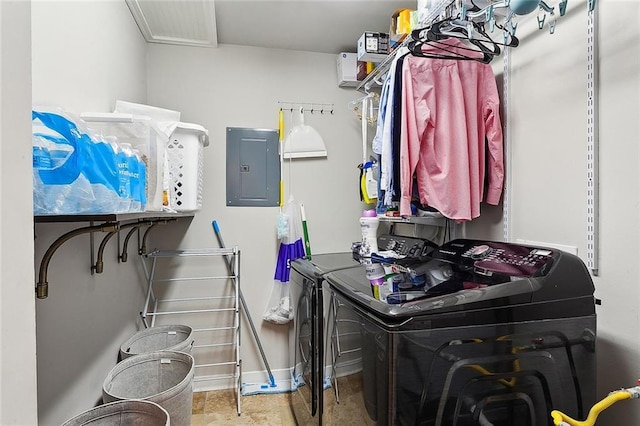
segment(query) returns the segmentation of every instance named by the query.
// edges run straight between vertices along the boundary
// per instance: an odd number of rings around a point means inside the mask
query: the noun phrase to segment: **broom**
[[[249,312],[241,289],[239,287],[239,297],[242,310],[243,310],[248,321],[268,375],[269,383],[257,385],[252,384],[242,383],[242,395],[249,395],[265,393],[280,393],[289,392],[293,389],[280,388],[276,383],[267,359],[262,345]],[[225,244],[220,231],[217,221],[213,220],[212,223],[213,228],[221,248],[225,248]],[[231,274],[232,268],[230,256],[225,257],[228,270]],[[248,389],[249,385],[253,385],[251,390]]]

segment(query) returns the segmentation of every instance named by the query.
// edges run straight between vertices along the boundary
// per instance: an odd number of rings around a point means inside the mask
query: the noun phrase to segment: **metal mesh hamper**
[[[127,426],[131,425],[142,426],[170,426],[169,415],[167,411],[157,404],[149,401],[137,400],[123,400],[113,402],[96,407],[79,414],[63,423],[62,426]]]
[[[194,341],[193,330],[191,327],[184,325],[166,325],[162,326],[156,326],[144,329],[136,333],[122,344],[120,350],[120,359],[122,360],[131,356],[146,353],[163,350],[191,353]]]
[[[155,402],[165,409],[169,414],[171,426],[189,426],[191,423],[193,392],[194,359],[191,355],[183,352],[165,351],[156,351],[129,357],[118,363],[108,374],[103,384],[103,401],[106,403],[119,400],[132,399],[140,399]]]

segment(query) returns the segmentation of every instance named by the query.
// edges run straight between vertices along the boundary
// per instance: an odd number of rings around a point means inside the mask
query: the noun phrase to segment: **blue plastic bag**
[[[34,110],[32,114],[33,126],[34,206],[35,214],[111,213],[132,211],[132,200],[140,197],[131,191],[131,175],[126,173],[125,191],[121,187],[116,143],[94,138],[80,129],[75,122],[61,114]],[[126,165],[136,169],[135,176],[140,176],[140,167],[133,154],[121,159]],[[139,199],[134,211],[140,211],[142,204]],[[134,157],[133,164],[130,157]]]

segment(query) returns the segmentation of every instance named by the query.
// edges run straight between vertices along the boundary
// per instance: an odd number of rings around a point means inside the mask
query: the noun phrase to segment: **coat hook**
[[[543,29],[546,16],[546,14],[544,13],[540,14],[540,12],[537,16],[538,27],[540,30]]]

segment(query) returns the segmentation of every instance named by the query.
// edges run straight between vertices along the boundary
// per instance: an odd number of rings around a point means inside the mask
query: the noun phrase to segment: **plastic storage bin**
[[[140,152],[146,165],[146,194],[147,202],[145,210],[150,211],[159,211],[163,209],[163,191],[169,188],[163,188],[164,176],[166,172],[165,153],[168,137],[160,129],[154,120],[147,116],[124,113],[88,113],[81,113],[81,118],[86,122],[88,127],[106,137],[115,136],[119,143],[127,143]]]
[[[141,426],[170,426],[170,421],[168,412],[158,404],[149,401],[139,400],[124,400],[113,402],[96,407],[79,414],[63,423],[62,426],[128,426],[132,425]]]
[[[189,426],[191,422],[193,394],[194,358],[189,354],[183,352],[163,351],[156,351],[129,357],[120,362],[109,372],[103,384],[103,401],[107,403],[120,400],[135,399],[145,400],[157,403],[169,413],[171,426]]]
[[[39,107],[32,111],[33,189],[33,210],[35,214],[85,214],[138,212],[146,202],[145,184],[146,180],[146,166],[137,151],[127,144],[116,143],[115,138],[104,137],[87,128],[85,121],[56,107]]]
[[[191,327],[184,325],[166,325],[162,326],[156,326],[144,329],[136,333],[128,339],[121,345],[120,352],[121,360],[135,355],[163,350],[191,353],[194,342],[193,331]]]
[[[180,122],[173,132],[167,145],[167,155],[169,174],[170,200],[170,208],[179,211],[194,211],[200,209],[202,204],[203,182],[203,148],[209,145],[208,131],[202,126],[195,124]]]

